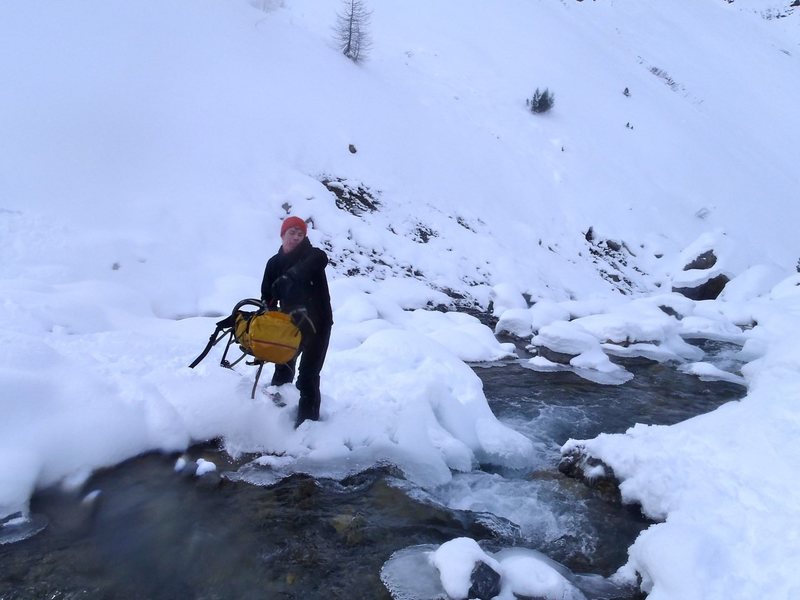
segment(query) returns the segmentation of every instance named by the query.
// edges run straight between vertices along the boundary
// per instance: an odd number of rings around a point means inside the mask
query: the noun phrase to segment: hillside
[[[331,29],[338,2],[205,2],[84,4],[92,13],[36,0],[5,9],[3,68],[17,83],[2,99],[6,152],[1,180],[5,231],[23,233],[12,245],[6,235],[4,270],[17,276],[57,253],[50,279],[112,278],[156,298],[157,314],[167,316],[226,310],[231,296],[251,294],[284,204],[314,222],[315,236],[332,250],[339,272],[418,273],[427,282],[487,301],[486,284],[512,283],[535,298],[604,293],[614,286],[601,277],[583,236],[591,226],[597,238],[625,242],[639,271],[623,270],[635,290],[651,290],[679,267],[672,258],[701,234],[713,231],[731,274],[761,261],[792,269],[798,257],[793,241],[798,177],[793,150],[800,123],[794,100],[800,87],[797,13],[775,20],[719,0],[692,2],[509,2],[500,10],[483,3],[375,3],[371,28],[373,47],[367,62],[356,66],[334,50]],[[378,211],[354,215],[335,209],[335,197],[319,183],[326,178],[368,188],[380,203]],[[528,113],[524,103],[538,86],[554,91],[556,107],[544,116]],[[91,245],[93,261],[86,265],[82,245]],[[69,243],[52,235],[53,228],[68,232]]]
[[[466,363],[510,360],[515,350],[461,307],[494,313],[503,330],[568,356],[569,365],[555,365],[541,355],[519,360],[535,370],[568,370],[603,384],[622,384],[633,376],[608,356],[646,357],[692,374],[747,385],[748,397],[672,427],[636,426],[625,433],[569,442],[564,447],[605,461],[621,478],[623,498],[659,522],[639,537],[618,577],[643,587],[654,599],[796,597],[797,573],[792,561],[800,488],[786,477],[798,460],[796,415],[800,286],[796,225],[800,220],[797,142],[800,137],[800,9],[788,0],[508,0],[499,4],[470,0],[373,0],[368,59],[357,65],[341,55],[332,36],[339,0],[77,0],[16,0],[0,6],[0,69],[7,81],[0,98],[0,539],[28,518],[34,492],[57,483],[79,489],[93,471],[148,451],[181,452],[197,441],[215,439],[230,456],[254,453],[269,482],[296,471],[340,479],[360,468],[391,461],[414,486],[433,488],[477,464],[516,469],[532,464],[533,442],[492,413],[477,376]],[[252,376],[207,364],[187,369],[218,320],[241,298],[257,296],[265,261],[278,248],[280,223],[288,213],[307,220],[311,242],[327,250],[335,325],[322,379],[322,421],[292,429],[295,395],[280,407],[250,395]],[[702,351],[683,340],[697,338],[735,344],[740,370],[730,374],[703,360]],[[670,290],[703,282],[714,274],[733,279],[719,300],[693,301]],[[553,110],[532,115],[525,103],[538,87],[555,93]],[[711,558],[702,570],[675,548]],[[712,253],[713,268],[686,267]]]

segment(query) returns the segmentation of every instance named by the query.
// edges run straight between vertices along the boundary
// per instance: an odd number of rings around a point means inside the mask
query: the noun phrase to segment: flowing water
[[[635,507],[619,506],[595,496],[589,489],[557,472],[558,448],[569,438],[590,438],[601,432],[621,432],[635,423],[672,424],[744,395],[743,387],[723,382],[705,382],[660,364],[627,365],[636,377],[622,386],[604,386],[585,381],[570,373],[536,373],[515,362],[477,370],[493,410],[502,421],[531,438],[537,450],[535,463],[526,472],[485,469],[457,475],[450,484],[434,490],[417,490],[389,468],[374,469],[339,482],[295,476],[265,488],[215,477],[193,478],[175,473],[175,456],[148,454],[92,476],[79,495],[54,489],[35,495],[30,508],[43,532],[23,541],[0,545],[0,599],[209,599],[390,599],[380,577],[381,568],[394,552],[416,545],[437,545],[461,535],[480,540],[488,550],[519,546],[538,550],[576,572],[609,575],[626,561],[626,549],[649,523]],[[211,459],[223,470],[238,468],[212,444],[191,448],[190,457]],[[89,490],[102,491],[93,502],[80,502]]]

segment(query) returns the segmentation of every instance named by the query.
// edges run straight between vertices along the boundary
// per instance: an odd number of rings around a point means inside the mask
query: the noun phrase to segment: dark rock
[[[730,280],[726,275],[720,274],[695,287],[672,288],[673,292],[679,293],[695,301],[716,299]]]
[[[281,503],[288,504],[306,509],[313,507],[318,497],[319,489],[317,484],[313,478],[304,474],[294,474],[284,480],[284,484],[280,489],[276,490],[276,495]]]
[[[356,216],[360,216],[365,213],[377,211],[380,205],[378,198],[379,192],[374,191],[365,185],[357,185],[343,178],[332,178],[324,177],[319,181],[336,197],[335,201],[337,208],[350,213]]]
[[[666,314],[670,316],[674,317],[679,320],[682,319],[682,315],[681,315],[671,307],[663,305],[659,305],[659,309]]]
[[[569,365],[571,360],[575,355],[555,351],[545,346],[534,346],[538,355],[554,363],[560,364]]]
[[[708,250],[700,255],[683,267],[684,271],[699,269],[704,270],[711,268],[716,264],[717,258],[713,251],[714,250]]]
[[[598,496],[603,499],[616,504],[621,504],[621,495],[619,489],[619,482],[614,473],[613,469],[597,458],[589,456],[579,447],[563,455],[558,466],[559,471],[566,475],[582,482]],[[602,467],[604,473],[587,475],[586,470]]]
[[[183,461],[183,465],[179,467],[176,463],[175,469],[181,478],[189,480],[193,479],[196,475],[197,465],[195,461],[184,458]]]
[[[364,540],[367,523],[366,519],[360,514],[353,515],[341,514],[336,516],[331,520],[331,524],[346,546],[359,546]]]
[[[580,478],[582,475],[582,462],[586,456],[583,453],[577,450],[573,450],[562,456],[558,466],[559,471],[568,476],[574,478]]]
[[[354,154],[358,152],[357,151],[356,147],[352,144],[350,144],[348,148],[350,153]]]
[[[549,556],[558,556],[560,562],[574,572],[591,572],[596,566],[592,561],[591,557],[586,554],[581,550],[584,546],[584,542],[581,535],[571,534],[565,534],[555,539],[545,542],[538,550]],[[517,600],[524,600],[528,597],[517,595]]]
[[[466,229],[474,233],[476,232],[474,228],[463,218],[463,217],[459,216],[456,219],[457,223]]]
[[[430,239],[439,235],[436,231],[427,226],[422,224],[418,224],[418,225],[413,233],[412,239],[416,242],[421,243],[428,243]]]
[[[470,578],[471,586],[468,593],[468,597],[472,599],[476,598],[480,600],[490,600],[500,593],[500,584],[501,576],[487,564],[481,561],[478,561],[472,571]]]
[[[213,471],[204,474],[197,479],[197,487],[204,489],[215,489],[222,484],[222,480],[220,475],[217,471]]]

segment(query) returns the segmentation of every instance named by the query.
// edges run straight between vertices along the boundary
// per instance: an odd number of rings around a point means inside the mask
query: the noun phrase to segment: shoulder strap
[[[206,346],[199,356],[189,365],[189,368],[194,368],[207,356],[211,349],[216,344],[230,332],[225,330],[231,327],[222,324],[229,321],[233,322],[232,317],[227,317],[226,319],[218,323],[216,328],[209,338],[209,340]]]
[[[213,346],[223,339],[226,335],[231,334],[235,325],[236,313],[244,306],[253,305],[258,309],[257,313],[267,310],[265,303],[257,299],[248,298],[241,301],[236,304],[231,314],[221,321],[217,322],[214,332],[212,333],[206,346],[199,356],[189,365],[189,368],[195,368],[208,354]]]

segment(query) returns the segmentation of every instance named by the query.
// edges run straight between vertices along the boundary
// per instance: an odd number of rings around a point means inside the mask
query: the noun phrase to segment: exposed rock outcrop
[[[714,269],[718,261],[717,257],[713,249],[709,249],[696,256],[682,268],[683,273],[695,271],[699,272],[693,279],[681,277],[676,285],[671,290],[695,301],[716,299],[730,280],[728,276]]]
[[[681,294],[686,297],[695,301],[716,299],[730,280],[726,275],[720,274],[694,287],[673,287],[671,291]]]

